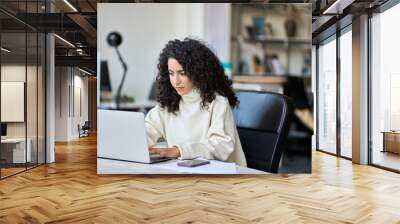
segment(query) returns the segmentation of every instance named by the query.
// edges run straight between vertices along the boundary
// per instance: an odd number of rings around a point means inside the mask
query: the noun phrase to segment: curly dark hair
[[[209,104],[216,98],[216,93],[217,93],[227,98],[231,106],[235,106],[239,103],[232,88],[232,83],[224,73],[224,69],[216,55],[201,41],[189,38],[185,38],[183,41],[175,39],[168,42],[160,55],[158,63],[157,88],[157,100],[160,104],[162,108],[167,108],[168,112],[175,113],[179,108],[179,104],[181,97],[176,91],[170,83],[168,67],[168,59],[173,58],[179,62],[185,73],[193,83],[194,87],[199,89],[202,100],[201,105],[202,109],[207,109]]]

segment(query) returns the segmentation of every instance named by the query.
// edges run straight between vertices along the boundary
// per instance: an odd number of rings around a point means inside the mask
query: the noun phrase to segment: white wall
[[[78,124],[81,126],[83,125],[85,121],[88,121],[88,105],[89,107],[88,100],[88,77],[86,76],[82,76],[83,74],[78,71],[78,75],[76,70],[75,69],[74,80],[73,84],[74,86],[74,92],[72,98],[74,98],[74,103],[73,101],[74,106],[72,115],[71,124],[72,129],[71,130],[71,134],[72,138],[77,138],[79,137],[79,133],[77,128]]]
[[[230,52],[231,22],[231,4],[223,3],[214,3],[212,4],[205,4],[204,16],[205,24],[204,31],[205,40],[212,48],[222,63],[230,63]]]
[[[75,68],[67,67],[56,67],[55,96],[55,120],[56,125],[55,130],[55,141],[68,141],[79,137],[78,128],[78,124],[83,125],[84,122],[88,120],[88,78],[81,72]],[[80,113],[79,107],[80,105],[83,113]]]
[[[114,49],[108,46],[106,42],[106,38],[109,33],[113,31],[117,31],[122,34],[123,38],[122,44],[119,48],[123,57],[128,65],[128,71],[125,83],[122,90],[122,94],[127,94],[134,97],[138,100],[144,100],[148,98],[151,86],[157,74],[157,62],[159,54],[169,40],[176,39],[182,39],[185,37],[195,37],[216,44],[212,48],[218,51],[217,55],[221,55],[224,59],[229,57],[229,41],[224,44],[222,40],[229,40],[229,35],[230,19],[229,10],[226,10],[229,4],[218,4],[214,6],[220,9],[226,8],[219,12],[213,8],[212,4],[205,4],[201,3],[191,4],[162,4],[144,3],[126,4],[108,3],[104,4],[98,3],[98,59],[108,61],[111,82],[113,93],[115,94],[122,76],[122,68]],[[219,26],[221,29],[214,30],[209,27],[213,24],[217,24],[215,20],[205,20],[209,16],[220,19],[225,18]],[[222,27],[228,23],[226,30]],[[219,39],[217,35],[223,35]]]
[[[1,122],[24,122],[25,120],[24,116],[25,88],[25,82],[5,82],[1,81],[1,109],[2,107],[1,114]]]
[[[33,68],[32,66],[28,66],[15,64],[16,65],[10,64],[8,65],[2,65],[1,68],[1,77],[2,81],[21,81],[25,82],[26,71],[25,70],[27,69],[29,74]]]
[[[22,82],[26,83],[26,71],[28,71],[28,74],[31,74],[33,70],[33,66],[28,66],[16,64],[9,64],[7,65],[2,65],[1,68],[1,81],[4,82],[10,81],[11,82]],[[23,122],[9,122],[8,124],[7,131],[7,135],[10,137],[21,137],[25,136],[25,123]],[[2,112],[4,110],[9,110],[9,108],[1,108]],[[8,96],[2,96],[2,98],[6,97]],[[21,109],[24,111],[24,108]]]
[[[23,82],[26,84],[26,74],[28,74],[29,82],[30,85],[36,85],[36,81],[31,80],[31,75],[36,75],[36,67],[32,66],[28,66],[16,64],[1,65],[1,80],[6,82],[9,81],[14,82],[12,81]],[[8,122],[7,129],[7,137],[25,137],[25,130],[26,122]],[[36,128],[36,120],[37,118],[36,113],[33,113],[37,107],[36,102],[30,107],[34,107],[33,111],[32,108],[27,109],[27,118],[29,123],[28,126],[28,137]],[[32,89],[33,88],[27,88],[27,94],[28,98],[26,99],[28,105],[36,99],[36,88]],[[1,110],[7,110],[10,108],[1,108]]]
[[[31,155],[34,162],[39,157],[39,164],[44,162],[44,153],[45,147],[44,136],[45,132],[44,127],[45,123],[44,110],[44,97],[45,90],[43,89],[44,85],[43,79],[44,77],[41,66],[36,66],[21,64],[14,64],[3,64],[1,67],[1,80],[5,82],[23,82],[25,89],[20,89],[19,93],[23,95],[26,89],[26,95],[20,98],[22,101],[20,107],[14,108],[8,107],[2,104],[1,112],[12,113],[19,113],[23,117],[21,122],[7,122],[7,137],[13,138],[14,137],[18,137],[18,138],[27,136],[30,141]],[[7,93],[2,88],[2,98],[8,98]],[[24,117],[26,111],[26,120]],[[37,158],[37,152],[39,155]]]
[[[56,67],[55,70],[55,127],[55,141],[67,141],[67,127],[68,107],[68,98],[69,100],[68,91],[68,87],[69,83],[68,76],[68,67]]]

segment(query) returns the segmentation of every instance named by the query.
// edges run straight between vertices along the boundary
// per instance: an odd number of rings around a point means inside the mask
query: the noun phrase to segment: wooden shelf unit
[[[233,76],[233,81],[236,83],[244,83],[263,84],[282,84],[286,83],[287,79],[287,77],[283,76],[269,76],[249,75],[243,75],[241,76]]]

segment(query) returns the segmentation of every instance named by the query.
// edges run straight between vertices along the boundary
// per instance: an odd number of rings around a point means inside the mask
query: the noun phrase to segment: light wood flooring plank
[[[400,223],[400,175],[368,166],[356,165],[347,160],[340,159],[320,152],[313,152],[313,174],[279,175],[252,175],[222,176],[204,175],[200,176],[182,175],[178,176],[168,175],[147,176],[143,175],[96,175],[96,138],[92,136],[71,142],[56,144],[56,163],[42,166],[0,181],[0,223]]]

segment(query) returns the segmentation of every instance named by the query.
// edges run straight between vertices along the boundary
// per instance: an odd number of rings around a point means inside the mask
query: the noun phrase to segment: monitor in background
[[[109,72],[107,61],[101,61],[100,74],[100,91],[108,91],[108,92],[112,91],[111,86]]]
[[[113,100],[112,90],[110,80],[109,71],[107,61],[101,61],[100,70],[100,103],[107,102],[112,102]]]
[[[2,137],[6,137],[7,135],[7,124],[5,123],[1,123],[1,135]]]

